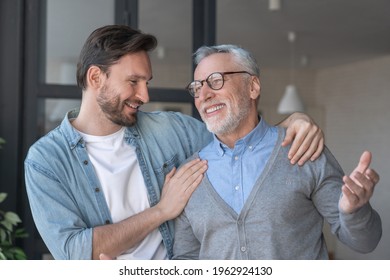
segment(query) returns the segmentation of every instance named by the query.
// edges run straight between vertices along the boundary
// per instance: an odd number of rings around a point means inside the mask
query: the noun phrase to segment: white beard
[[[204,109],[201,110],[202,114],[201,115],[205,123],[208,130],[213,133],[217,135],[221,135],[222,136],[231,133],[237,129],[243,120],[247,117],[250,111],[251,100],[243,97],[242,99],[241,108],[236,110],[233,109],[233,105],[230,103],[224,103],[227,105],[223,108],[226,110],[226,118],[221,118],[217,116],[211,120],[204,117]]]

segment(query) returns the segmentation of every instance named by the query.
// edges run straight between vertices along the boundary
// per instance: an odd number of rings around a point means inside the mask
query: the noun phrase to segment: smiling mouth
[[[223,108],[224,107],[226,106],[221,104],[219,105],[213,106],[206,109],[205,112],[208,114],[215,112]]]
[[[138,109],[142,104],[141,102],[133,103],[132,103],[129,101],[125,101],[124,104],[129,107],[134,109],[138,110]]]

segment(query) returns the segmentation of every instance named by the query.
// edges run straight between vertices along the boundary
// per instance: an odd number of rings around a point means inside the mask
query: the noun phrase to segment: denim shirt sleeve
[[[26,189],[34,222],[44,242],[55,259],[92,259],[93,227],[113,222],[97,177],[91,164],[83,142],[81,136],[74,130],[66,117],[61,125],[39,140],[30,148],[24,163]]]
[[[92,255],[92,228],[89,228],[81,218],[83,216],[76,207],[74,199],[69,194],[67,189],[62,186],[58,178],[48,169],[38,163],[31,160],[25,160],[25,174],[27,191],[32,212],[37,228],[54,258],[57,259],[91,259]]]

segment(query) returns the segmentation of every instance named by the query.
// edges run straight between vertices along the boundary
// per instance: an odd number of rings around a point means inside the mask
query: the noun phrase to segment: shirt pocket
[[[165,161],[161,164],[158,166],[154,167],[154,172],[156,175],[160,189],[161,189],[164,183],[166,175],[175,167],[178,167],[180,163],[179,162],[177,154],[174,155],[174,156]]]

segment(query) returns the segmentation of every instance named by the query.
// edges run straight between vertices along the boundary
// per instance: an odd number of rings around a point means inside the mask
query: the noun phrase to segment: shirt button
[[[86,160],[85,159],[83,163],[85,164],[83,165],[88,165],[88,161]]]
[[[238,191],[240,187],[239,186],[235,186],[235,190]]]
[[[107,220],[106,219],[105,224],[110,224],[110,222],[111,221]]]
[[[244,246],[242,246],[241,249],[242,252],[245,252],[246,251],[246,247]]]
[[[95,192],[99,192],[101,190],[99,188],[95,188]]]
[[[240,158],[237,156],[235,156],[234,159],[237,160]]]
[[[251,146],[247,147],[251,150],[252,150],[253,146]]]

